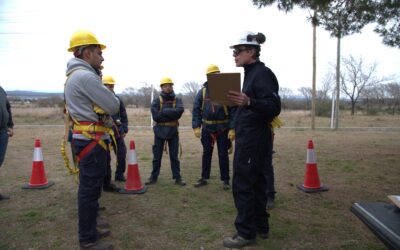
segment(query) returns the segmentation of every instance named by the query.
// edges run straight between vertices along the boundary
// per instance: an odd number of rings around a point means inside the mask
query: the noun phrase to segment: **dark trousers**
[[[275,198],[275,194],[276,192],[274,184],[274,168],[272,163],[272,159],[270,162],[268,156],[266,159],[266,166],[267,170],[266,172],[267,184],[266,193],[268,198],[276,199]],[[273,129],[271,129],[272,133],[272,154],[274,154],[273,148],[274,138],[274,134]]]
[[[111,183],[112,174],[111,163],[111,152],[110,148],[111,146],[110,141],[106,140],[107,149],[106,154],[106,162],[107,166],[106,171],[103,182],[103,186],[106,187],[110,185]]]
[[[247,239],[252,239],[256,237],[256,232],[260,232],[265,233],[269,231],[268,219],[269,215],[266,211],[267,195],[266,197],[267,177],[267,170],[266,163],[272,164],[272,145],[269,143],[262,143],[250,145],[236,143],[235,148],[235,153],[233,167],[233,183],[232,188],[235,205],[237,209],[237,216],[235,222],[235,226],[239,235]],[[264,140],[259,140],[266,142],[265,138]]]
[[[0,131],[0,167],[4,161],[7,148],[9,136],[7,132],[7,129]]]
[[[230,142],[228,138],[228,130],[225,131],[217,135],[216,140],[214,146],[212,143],[212,138],[211,134],[203,129],[202,131],[201,140],[203,148],[202,163],[202,172],[201,177],[204,179],[210,179],[211,164],[213,151],[215,145],[217,145],[218,150],[218,154],[220,173],[220,179],[223,181],[229,181],[230,177],[229,176],[229,162],[228,151],[230,146]]]
[[[266,191],[267,197],[274,199],[275,199],[275,192],[276,194],[274,183],[274,168],[272,164],[273,163],[268,163],[268,159],[267,161],[266,166],[266,172],[267,184]]]
[[[161,164],[162,157],[164,148],[164,143],[167,142],[168,144],[169,154],[172,173],[173,179],[179,179],[181,178],[180,171],[180,162],[178,157],[179,143],[179,136],[178,134],[168,140],[159,138],[156,135],[154,138],[154,144],[152,148],[153,154],[153,168],[150,179],[157,180],[158,177],[160,172]]]
[[[115,177],[123,177],[126,169],[126,156],[127,150],[124,139],[122,136],[116,139],[117,146],[116,148],[117,164],[115,173]]]
[[[100,199],[103,182],[107,167],[106,160],[106,152],[98,143],[94,149],[81,159],[79,163],[80,175],[79,174],[80,181],[78,191],[78,207],[79,229],[79,239],[80,243],[89,243],[97,241],[98,237],[96,229],[96,220],[99,206],[98,199]],[[80,140],[73,140],[73,144],[75,151],[79,154],[83,148],[92,141]]]

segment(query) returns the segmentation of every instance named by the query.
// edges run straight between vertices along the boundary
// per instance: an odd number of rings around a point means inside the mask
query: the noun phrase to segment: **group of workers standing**
[[[237,209],[237,214],[235,222],[236,234],[223,240],[223,246],[229,248],[239,248],[255,243],[257,234],[262,238],[268,238],[269,228],[267,206],[267,172],[272,169],[272,133],[270,125],[273,119],[279,115],[281,109],[278,82],[273,72],[259,60],[261,45],[265,40],[265,35],[246,32],[237,43],[231,46],[237,67],[244,67],[244,79],[242,92],[229,91],[228,98],[235,106],[218,105],[210,101],[207,81],[196,96],[193,108],[192,128],[196,137],[200,139],[203,147],[201,176],[194,185],[197,189],[207,184],[210,178],[211,160],[214,146],[217,145],[222,189],[230,189],[229,159],[228,154],[236,139],[234,154],[232,187],[234,202]],[[109,234],[109,230],[100,230],[98,226],[108,224],[99,218],[99,199],[102,191],[118,191],[118,187],[111,184],[110,145],[117,151],[117,166],[115,176],[115,181],[124,181],[126,147],[123,139],[128,131],[128,122],[125,108],[122,102],[114,93],[113,89],[115,82],[111,76],[102,76],[101,70],[103,61],[102,50],[107,47],[99,42],[94,34],[88,31],[79,31],[73,34],[68,51],[73,52],[74,57],[67,63],[67,79],[65,85],[65,98],[67,114],[71,119],[72,146],[79,169],[78,208],[80,249],[113,249],[113,243],[99,239]],[[160,81],[161,92],[159,98],[154,99],[151,106],[151,113],[154,121],[153,168],[146,185],[156,184],[160,171],[162,155],[168,144],[172,174],[175,184],[182,186],[187,185],[181,176],[179,156],[179,135],[178,131],[179,121],[184,111],[182,100],[174,95],[172,78],[166,77]],[[207,74],[221,73],[217,65],[211,65],[206,69]]]

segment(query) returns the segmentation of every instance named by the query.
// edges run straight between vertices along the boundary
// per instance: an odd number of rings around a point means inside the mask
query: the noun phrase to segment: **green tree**
[[[377,25],[374,31],[380,35],[383,39],[383,44],[387,45],[391,47],[396,47],[400,49],[400,0],[381,0],[379,1],[374,1],[374,8],[371,9],[371,11],[374,15],[376,19]]]
[[[253,4],[259,8],[277,4],[278,9],[287,12],[291,11],[295,6],[305,9],[311,10],[308,19],[311,23],[313,28],[313,64],[312,85],[312,89],[311,112],[312,117],[311,126],[312,130],[315,130],[315,113],[316,91],[316,28],[319,24],[319,18],[321,11],[332,1],[328,0],[253,0]]]

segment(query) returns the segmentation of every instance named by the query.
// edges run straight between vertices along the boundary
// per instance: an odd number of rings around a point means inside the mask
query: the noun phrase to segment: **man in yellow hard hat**
[[[184,186],[186,185],[182,178],[180,171],[180,163],[178,155],[179,147],[179,138],[178,129],[179,123],[178,121],[181,117],[184,111],[182,100],[176,97],[173,88],[173,83],[172,79],[168,77],[163,77],[160,82],[161,92],[159,98],[154,99],[151,106],[152,117],[155,122],[153,129],[155,135],[154,138],[154,144],[152,149],[153,153],[153,169],[151,175],[145,184],[150,185],[156,183],[160,172],[162,155],[165,143],[168,143],[170,160],[172,173],[172,177],[177,185]]]
[[[127,181],[124,175],[126,168],[126,156],[127,150],[124,139],[129,130],[128,127],[128,119],[126,110],[125,106],[123,102],[118,95],[114,95],[120,100],[119,112],[112,116],[114,123],[113,129],[115,137],[115,141],[116,145],[113,145],[116,156],[117,156],[117,162],[115,174],[115,181]],[[114,78],[109,75],[104,75],[102,79],[103,84],[111,91],[115,94],[114,90],[115,82]],[[109,191],[113,192],[115,189],[111,186],[103,186],[104,191]],[[111,168],[106,176],[107,183],[111,183]],[[113,144],[115,143],[112,141]]]
[[[197,94],[193,105],[192,118],[192,126],[194,133],[197,138],[201,138],[201,142],[203,147],[202,164],[202,171],[201,176],[198,181],[193,185],[196,187],[201,187],[207,184],[210,177],[211,163],[214,146],[216,144],[218,148],[218,153],[220,173],[220,178],[223,183],[223,189],[226,190],[230,189],[229,162],[228,151],[231,146],[235,136],[234,127],[234,115],[236,108],[222,105],[213,104],[209,97],[208,83],[206,81],[201,89]],[[212,64],[206,68],[206,75],[211,74],[220,73],[219,66]]]
[[[115,95],[102,84],[100,67],[103,61],[102,51],[106,46],[100,44],[94,34],[89,31],[82,31],[74,32],[71,38],[68,51],[73,52],[74,58],[70,59],[67,65],[67,78],[64,92],[67,112],[73,122],[72,129],[73,133],[72,138],[72,143],[78,162],[80,175],[79,177],[78,200],[79,235],[80,249],[113,249],[112,243],[104,241],[100,241],[99,238],[110,234],[109,229],[96,228],[99,204],[98,199],[100,198],[103,182],[107,167],[106,156],[106,145],[104,141],[110,139],[111,128],[107,126],[102,118],[95,110],[100,108],[105,114],[111,115],[118,112],[119,102]]]

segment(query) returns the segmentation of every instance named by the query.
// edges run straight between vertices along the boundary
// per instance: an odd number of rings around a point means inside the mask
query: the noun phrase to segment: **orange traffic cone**
[[[147,191],[147,187],[146,186],[142,184],[138,167],[137,158],[135,150],[135,145],[134,140],[130,141],[130,147],[128,155],[128,163],[127,180],[125,186],[125,188],[120,190],[120,193],[125,194],[142,194],[146,192]]]
[[[51,180],[50,182],[48,181],[47,180],[44,168],[42,151],[41,146],[40,140],[36,138],[33,156],[32,173],[30,178],[30,182],[22,187],[24,189],[45,189],[55,184]]]
[[[308,141],[307,155],[306,168],[306,172],[304,180],[304,184],[300,184],[296,186],[304,192],[310,193],[326,191],[330,190],[327,186],[321,185],[318,173],[316,159],[314,151],[314,147],[312,139]]]

